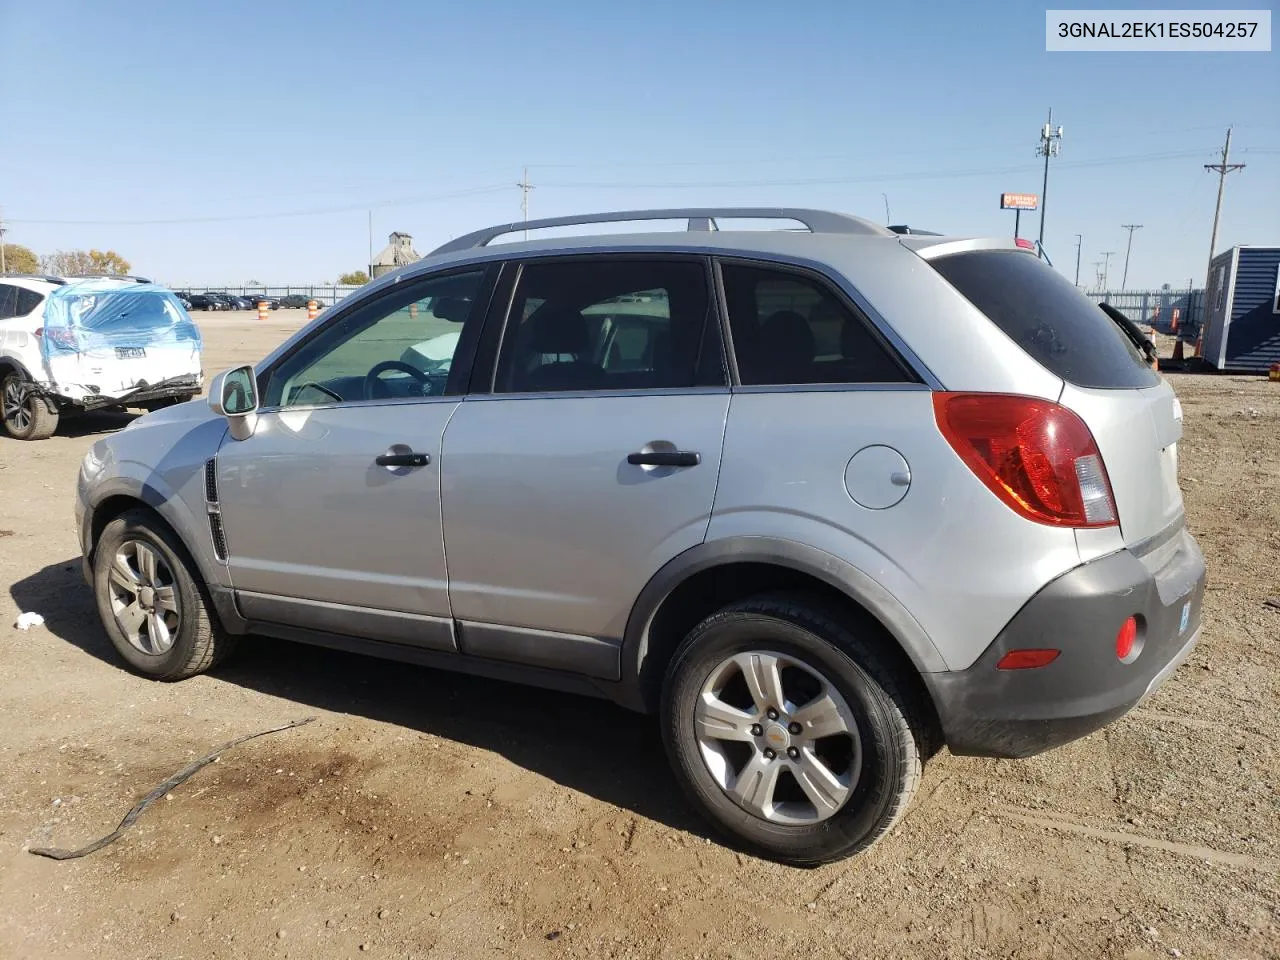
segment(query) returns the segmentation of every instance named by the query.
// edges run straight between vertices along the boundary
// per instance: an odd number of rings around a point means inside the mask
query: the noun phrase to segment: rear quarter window
[[[1028,354],[1052,373],[1079,387],[1111,389],[1146,388],[1161,382],[1138,348],[1103,310],[1076,289],[1070,281],[1034,256],[1017,250],[981,250],[944,255],[929,262],[941,275]]]

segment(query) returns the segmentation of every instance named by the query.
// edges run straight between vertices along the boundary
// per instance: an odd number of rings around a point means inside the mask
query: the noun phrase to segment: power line
[[[657,182],[616,181],[543,181],[542,186],[570,189],[694,189],[790,186],[814,186],[938,179],[1015,174],[1027,172],[1028,164],[1014,166],[975,168],[944,171],[923,171],[900,173],[883,173],[852,176],[721,181],[679,181]],[[1202,156],[1204,152],[1195,148],[1168,152],[1060,162],[1059,168],[1075,168],[1186,159]]]
[[[1121,291],[1127,288],[1127,278],[1133,234],[1136,229],[1141,229],[1143,225],[1139,224],[1127,224],[1121,226],[1129,232],[1126,251]]]
[[[1219,182],[1211,238],[1209,258],[1209,265],[1206,276],[1206,288],[1207,292],[1212,272],[1212,262],[1215,253],[1226,177],[1228,174],[1245,168],[1245,164],[1230,164],[1229,159],[1232,130],[1229,126],[1222,152],[1221,162],[1217,164],[1205,164],[1204,169],[1219,173]]]
[[[311,216],[393,206],[401,206],[503,192],[509,189],[507,185],[501,184],[437,194],[421,195],[329,207],[271,213],[199,217],[126,220],[115,220],[15,219],[12,223],[55,225],[129,226],[205,223],[279,219]]]

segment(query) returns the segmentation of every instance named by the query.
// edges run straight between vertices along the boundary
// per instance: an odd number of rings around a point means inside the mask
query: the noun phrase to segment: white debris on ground
[[[15,627],[21,630],[25,630],[43,625],[44,619],[40,614],[33,612],[20,613],[15,623]]]

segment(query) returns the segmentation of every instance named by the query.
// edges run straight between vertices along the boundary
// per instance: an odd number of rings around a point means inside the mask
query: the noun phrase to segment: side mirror
[[[253,367],[246,365],[216,374],[210,384],[208,402],[214,412],[228,419],[232,435],[237,440],[246,439],[253,434],[257,422],[256,412],[259,404]]]

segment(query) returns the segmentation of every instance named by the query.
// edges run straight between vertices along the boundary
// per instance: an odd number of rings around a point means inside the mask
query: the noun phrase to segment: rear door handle
[[[691,451],[643,451],[630,453],[627,457],[627,462],[632,465],[675,467],[692,467],[701,463],[700,453]]]
[[[418,467],[430,465],[430,455],[426,453],[385,453],[375,458],[376,465],[386,467]]]

